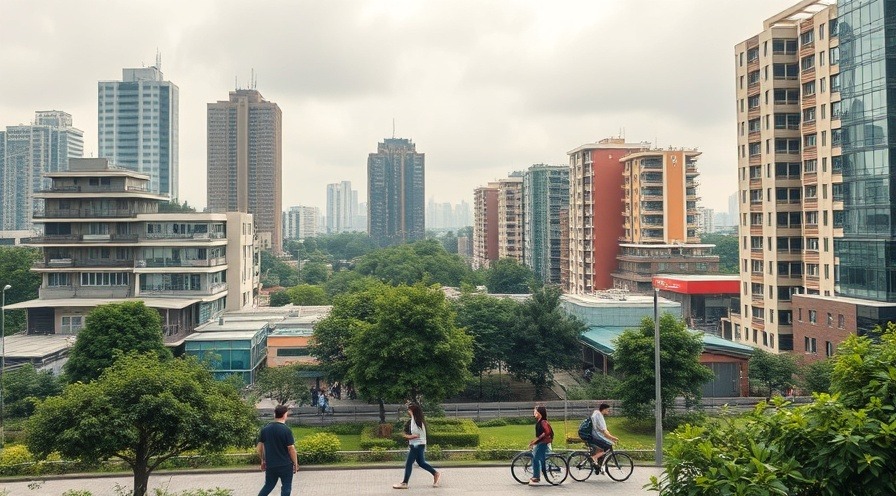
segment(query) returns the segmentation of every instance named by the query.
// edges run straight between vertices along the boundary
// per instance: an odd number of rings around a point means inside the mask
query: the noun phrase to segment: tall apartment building
[[[649,143],[627,143],[622,138],[607,138],[594,143],[586,144],[568,152],[570,164],[569,249],[569,273],[568,292],[576,294],[585,294],[614,287],[612,273],[616,269],[619,239],[624,235],[621,207],[623,199],[623,163],[618,159],[632,152],[649,148]]]
[[[0,130],[0,231],[29,230],[33,227],[32,216],[37,204],[32,193],[50,186],[42,174],[67,170],[69,159],[83,157],[83,131],[72,127],[72,116],[66,112],[54,111],[36,111],[34,123],[30,125],[8,126],[5,132]]]
[[[716,214],[713,208],[697,207],[697,233],[698,237],[707,234],[711,234],[715,232],[715,218]]]
[[[283,231],[284,239],[303,240],[303,239],[317,237],[319,234],[319,227],[320,211],[318,207],[302,206],[293,206],[288,211],[283,213]]]
[[[239,211],[253,214],[261,248],[279,253],[282,249],[282,114],[278,104],[265,100],[256,89],[240,89],[230,92],[228,101],[220,101],[207,104],[208,137],[207,146],[208,165],[207,169],[208,203],[209,210],[213,212]]]
[[[369,154],[367,165],[368,175],[368,233],[374,240],[382,245],[389,245],[422,240],[425,236],[425,154],[416,152],[416,146],[410,139],[388,138],[378,144],[378,152]]]
[[[41,248],[42,256],[31,269],[42,277],[38,299],[8,305],[7,309],[27,309],[28,334],[75,334],[83,327],[85,317],[96,305],[131,300],[142,300],[161,314],[166,344],[176,345],[198,325],[213,319],[226,310],[249,308],[256,304],[260,259],[255,252],[255,236],[251,215],[243,213],[158,213],[159,204],[167,202],[168,197],[150,191],[150,176],[110,165],[107,159],[73,159],[67,171],[46,173],[52,186],[35,194],[44,204],[34,221],[44,225],[44,234],[24,240],[23,244]]]
[[[613,274],[613,287],[636,293],[653,294],[653,276],[659,274],[695,274],[718,273],[719,257],[712,254],[713,245],[701,244],[697,231],[697,158],[701,153],[695,150],[670,149],[666,150],[644,150],[629,154],[620,159],[623,164],[623,201],[622,213],[624,234],[619,240],[618,266]]]
[[[523,172],[513,172],[506,178],[501,178],[496,181],[499,190],[498,201],[498,258],[511,258],[521,263],[523,262],[523,233],[524,229],[523,216],[523,194],[522,190],[523,182]]]
[[[354,223],[358,210],[357,191],[351,189],[351,181],[341,181],[343,182],[327,184],[326,209],[326,217],[327,233],[332,234],[356,230]]]
[[[849,260],[849,250],[835,251],[844,235],[847,167],[869,172],[879,163],[883,174],[890,174],[886,159],[887,147],[877,137],[873,116],[861,110],[859,88],[852,70],[841,79],[843,39],[839,36],[837,6],[825,1],[803,1],[766,20],[760,33],[735,46],[738,158],[740,263],[742,312],[732,315],[725,332],[735,340],[773,351],[795,350],[794,323],[801,317],[794,314],[794,296],[802,293],[832,297],[837,290],[836,257]],[[850,208],[852,220],[890,219],[888,214],[875,218],[880,201],[889,206],[890,198],[863,187],[853,191]],[[862,265],[879,267],[884,257],[863,258]],[[854,61],[862,65],[871,54],[854,53]],[[854,25],[850,40],[865,27],[862,21]],[[851,121],[845,117],[855,110],[858,115]],[[848,6],[858,2],[839,2]],[[841,103],[848,94],[854,97]]]
[[[122,81],[98,81],[98,152],[100,157],[108,158],[113,164],[150,176],[150,190],[175,200],[179,199],[179,89],[174,83],[164,80],[160,58],[157,56],[156,65],[151,67],[122,69]]]
[[[523,263],[530,268],[541,281],[548,284],[559,284],[561,269],[561,212],[568,212],[569,204],[569,166],[532,165],[525,173],[523,179],[523,216],[524,220],[523,241]]]
[[[474,218],[472,246],[472,265],[473,269],[488,268],[490,264],[498,259],[498,202],[499,188],[493,183],[488,186],[476,188],[474,192]]]

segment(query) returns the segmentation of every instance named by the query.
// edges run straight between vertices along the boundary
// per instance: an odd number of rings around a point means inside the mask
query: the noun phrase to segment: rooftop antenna
[[[235,91],[238,90],[239,90],[238,82],[238,78],[235,74],[234,79],[234,87]]]
[[[395,118],[393,117],[393,126],[392,138],[395,139]]]
[[[160,71],[161,71],[161,55],[159,50],[157,46],[156,61],[156,69]]]
[[[256,89],[256,77],[254,72],[254,68],[252,68],[250,74],[250,89]]]

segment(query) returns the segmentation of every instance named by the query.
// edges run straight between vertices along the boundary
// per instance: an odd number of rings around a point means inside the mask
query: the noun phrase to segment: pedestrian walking
[[[407,489],[412,470],[413,464],[416,462],[419,466],[433,475],[433,487],[438,487],[441,476],[441,472],[436,470],[426,462],[424,455],[427,441],[426,434],[426,429],[423,412],[420,406],[415,403],[408,405],[408,413],[410,416],[409,428],[407,432],[403,433],[403,437],[409,441],[409,450],[406,463],[403,481],[393,485],[393,489]]]
[[[546,407],[542,406],[536,406],[533,411],[534,416],[536,421],[535,426],[535,433],[536,437],[529,443],[529,448],[533,449],[533,461],[532,466],[533,476],[528,483],[532,484],[536,484],[540,482],[540,476],[545,465],[545,460],[548,447],[553,439],[553,431],[547,419]]]
[[[257,495],[262,496],[269,495],[279,480],[281,484],[281,496],[290,496],[292,487],[293,475],[298,471],[298,464],[294,438],[291,429],[285,424],[289,408],[285,405],[277,405],[274,410],[275,416],[274,420],[261,429],[257,443],[257,450],[260,460],[261,468],[265,473],[265,484]]]

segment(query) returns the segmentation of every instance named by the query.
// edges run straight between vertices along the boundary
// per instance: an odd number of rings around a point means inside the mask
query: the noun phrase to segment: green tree
[[[159,204],[159,213],[177,213],[192,212],[196,212],[196,209],[189,205],[187,201],[184,201],[182,205],[176,201],[172,200],[167,203],[163,203]]]
[[[472,338],[455,325],[455,316],[442,291],[437,287],[427,287],[419,284],[386,288],[374,298],[374,313],[368,322],[355,328],[347,352],[350,380],[362,397],[380,400],[382,422],[385,417],[383,401],[398,402],[409,400],[437,403],[463,389],[469,375],[468,368],[472,358]]]
[[[215,453],[233,446],[250,446],[255,428],[255,413],[253,408],[242,401],[232,384],[214,380],[211,373],[193,358],[160,360],[156,353],[124,355],[105,371],[100,378],[90,383],[77,383],[68,385],[62,395],[40,402],[27,424],[29,450],[41,458],[55,452],[72,459],[99,460],[114,458],[122,460],[132,469],[134,476],[134,496],[145,496],[149,475],[166,459],[192,451]]]
[[[40,250],[32,248],[0,246],[0,290],[8,284],[12,287],[5,294],[7,304],[16,303],[36,299],[41,282],[41,275],[30,271],[33,264],[42,258]],[[7,310],[5,317],[5,330],[7,335],[23,331],[26,324],[26,317],[25,310]]]
[[[373,277],[392,285],[412,285],[419,282],[440,284],[457,287],[463,282],[473,282],[472,271],[460,256],[447,253],[438,241],[430,239],[410,244],[405,244],[381,249],[368,253],[357,261],[355,268],[360,274]]]
[[[813,361],[801,367],[801,378],[800,385],[806,391],[812,393],[829,393],[831,390],[831,383],[833,370],[835,361],[831,358],[820,360]]]
[[[286,290],[291,302],[295,305],[303,306],[324,305],[328,304],[328,299],[323,287],[309,284],[301,284]]]
[[[485,283],[490,293],[499,294],[522,294],[530,292],[530,287],[535,280],[532,271],[515,260],[510,258],[504,258],[496,261],[486,272],[485,279]]]
[[[62,382],[51,371],[38,371],[30,364],[26,364],[18,369],[5,372],[3,376],[3,390],[5,406],[5,414],[11,417],[25,417],[33,413],[35,403],[50,396],[58,395],[62,390]]]
[[[259,374],[255,386],[256,390],[264,397],[269,397],[280,404],[287,404],[293,401],[300,406],[310,404],[311,396],[305,380],[299,373],[305,368],[300,364],[293,364],[284,366],[264,368]]]
[[[580,350],[578,339],[585,327],[581,321],[563,312],[560,307],[560,290],[554,287],[543,287],[536,290],[529,299],[518,307],[514,326],[507,338],[506,366],[513,376],[531,383],[535,388],[536,399],[541,399],[544,389],[552,383],[554,369],[566,369],[578,363]]]
[[[326,283],[329,277],[329,269],[324,261],[320,260],[307,260],[302,266],[300,273],[300,278],[305,284],[318,285]]]
[[[794,385],[794,376],[798,372],[799,367],[793,355],[788,353],[772,354],[760,349],[755,349],[749,361],[749,374],[750,380],[758,384],[766,393],[766,397],[770,398],[775,391],[784,391]]]
[[[268,251],[261,251],[260,268],[262,283],[265,287],[282,286],[287,287],[291,287],[299,284],[298,270],[285,262],[277,258]]]
[[[321,367],[326,371],[328,378],[342,382],[347,381],[350,366],[348,350],[352,337],[359,332],[361,328],[373,321],[375,310],[375,301],[378,295],[386,289],[384,284],[376,282],[365,290],[336,296],[333,301],[333,307],[327,317],[317,322],[314,326],[314,333],[309,348],[310,354],[319,360]]]
[[[663,419],[674,404],[675,398],[680,396],[685,398],[686,405],[695,404],[701,398],[703,385],[714,377],[713,372],[698,361],[704,347],[701,334],[688,331],[683,321],[669,313],[664,313],[660,318],[659,326],[660,334],[661,410]],[[627,329],[616,339],[616,349],[613,353],[614,371],[622,376],[615,395],[621,402],[623,413],[634,418],[648,418],[655,399],[655,371],[654,320],[645,316],[639,329]]]
[[[496,368],[501,364],[505,362],[511,336],[514,330],[519,309],[519,304],[512,300],[498,298],[476,293],[464,293],[456,302],[457,325],[465,329],[468,334],[473,338],[473,356],[469,371],[480,378],[480,387],[479,395],[482,399],[482,377],[484,373]]]
[[[286,289],[285,290],[277,291],[270,294],[270,298],[269,305],[272,307],[277,307],[284,306],[291,303],[291,299],[289,294]]]
[[[748,495],[784,494],[797,496],[896,495],[896,480],[892,475],[896,470],[896,408],[896,325],[890,324],[877,341],[867,336],[849,336],[840,346],[835,356],[830,395],[825,393],[817,394],[811,404],[794,407],[778,396],[769,404],[763,402],[748,416],[709,424],[700,427],[686,426],[673,433],[667,446],[665,471],[660,478],[652,478],[653,489],[670,496],[739,494]]]
[[[739,270],[739,252],[738,239],[736,235],[708,234],[701,235],[701,243],[712,244],[716,246],[713,252],[719,256],[719,268],[721,273],[728,274],[738,274]]]
[[[164,346],[160,315],[156,310],[148,307],[140,300],[96,306],[87,316],[84,328],[80,330],[64,368],[70,382],[89,382],[95,379],[116,360],[119,354],[133,351],[140,352],[152,352],[160,359],[170,358],[171,352]]]

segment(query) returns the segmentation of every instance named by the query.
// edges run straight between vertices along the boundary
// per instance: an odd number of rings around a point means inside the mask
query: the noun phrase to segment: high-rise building
[[[623,164],[623,201],[621,209],[624,233],[620,239],[617,270],[613,274],[613,287],[636,293],[653,293],[653,275],[666,273],[683,274],[697,274],[718,273],[719,258],[711,253],[715,245],[701,244],[697,231],[697,158],[701,153],[695,150],[667,149],[663,150],[642,150],[624,156],[620,160]]]
[[[35,201],[33,194],[38,191],[48,189],[51,183],[42,174],[67,170],[69,158],[79,158],[83,156],[83,131],[72,127],[72,118],[70,114],[59,111],[37,111],[33,125],[8,126],[5,132],[0,130],[0,230],[29,230],[33,228],[32,217],[34,210],[43,204]]]
[[[283,233],[284,239],[303,240],[303,239],[317,237],[319,234],[319,225],[320,211],[318,207],[302,206],[292,206],[288,211],[283,213]]]
[[[334,234],[343,232],[354,231],[354,221],[357,214],[357,191],[351,189],[351,181],[341,181],[343,182],[327,184],[326,211],[326,215],[327,233]]]
[[[498,202],[499,188],[493,183],[485,187],[479,187],[474,190],[474,217],[472,247],[472,265],[473,269],[488,268],[490,264],[498,259]]]
[[[275,102],[266,101],[256,89],[240,89],[230,92],[228,101],[220,101],[207,104],[208,135],[207,148],[208,162],[207,173],[208,195],[208,206],[211,212],[235,211],[252,213],[255,220],[260,246],[278,253],[282,250],[282,117],[281,110]]]
[[[541,281],[548,284],[560,284],[561,232],[560,214],[569,210],[569,166],[532,165],[525,173],[523,179],[523,215],[524,221],[523,244],[523,263],[532,270]]]
[[[122,81],[99,81],[98,86],[98,154],[120,167],[150,175],[149,190],[175,200],[179,199],[179,90],[175,84],[164,79],[159,56],[155,65],[151,67],[122,69]]]
[[[711,234],[715,232],[715,219],[716,215],[714,209],[703,207],[697,207],[697,231],[698,237],[707,234]]]
[[[176,346],[200,324],[217,318],[223,311],[250,308],[257,304],[260,260],[255,251],[254,231],[251,215],[243,213],[158,213],[159,205],[169,201],[166,196],[148,192],[150,176],[113,166],[104,158],[72,158],[68,170],[46,173],[52,187],[35,195],[44,205],[34,220],[44,225],[43,234],[23,240],[23,244],[41,248],[42,255],[31,268],[41,279],[38,298],[6,307],[27,309],[27,334],[76,334],[85,324],[86,317],[97,304],[139,300],[160,313],[166,345]]]
[[[388,138],[378,144],[378,152],[369,154],[368,161],[368,232],[373,239],[382,245],[396,244],[424,239],[425,233],[425,154],[417,152],[415,144],[410,139]]]
[[[570,164],[569,251],[569,281],[568,292],[576,294],[585,294],[614,287],[612,273],[616,270],[619,239],[624,235],[623,220],[621,213],[623,197],[623,164],[619,159],[631,152],[649,148],[649,143],[627,143],[622,138],[607,138],[595,143],[586,144],[568,152]]]
[[[844,72],[844,46],[852,47],[858,33],[876,31],[883,39],[883,18],[876,20],[838,16],[837,6],[828,1],[803,1],[765,20],[761,33],[735,45],[739,213],[736,217],[740,241],[741,311],[724,321],[726,337],[771,351],[798,350],[794,337],[794,323],[810,316],[795,314],[795,294],[808,294],[831,297],[851,284],[836,285],[836,256],[841,258],[840,281],[851,280],[844,269],[852,254],[841,242],[847,222],[851,229],[864,222],[862,237],[889,237],[871,226],[879,220],[889,234],[890,203],[888,181],[866,183],[880,185],[879,191],[865,184],[847,194],[848,177],[889,175],[888,148],[878,131],[885,128],[886,104],[881,100],[862,108],[873,96],[863,93],[879,81],[871,76],[874,54],[851,53],[849,72]],[[883,251],[862,259],[862,274],[883,273],[886,256]],[[866,278],[856,285],[857,289],[874,283]],[[839,5],[856,6],[860,2],[840,1]],[[844,221],[844,211],[850,211],[852,223]],[[880,84],[890,79],[880,69]],[[875,245],[867,238],[862,244],[870,248]],[[844,208],[845,198],[856,204]],[[871,0],[883,9],[884,1]]]
[[[499,190],[498,201],[498,258],[511,258],[522,264],[523,260],[523,233],[524,229],[523,218],[523,172],[513,172],[506,178],[497,179],[496,184]]]

